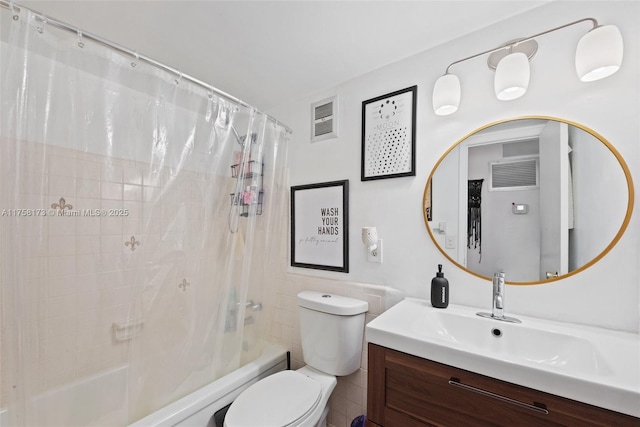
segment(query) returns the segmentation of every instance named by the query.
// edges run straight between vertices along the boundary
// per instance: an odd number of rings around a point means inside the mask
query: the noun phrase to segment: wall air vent
[[[337,137],[337,128],[338,108],[337,97],[333,97],[316,102],[311,105],[311,115],[312,119],[311,128],[311,142],[317,142]]]
[[[490,176],[490,191],[522,190],[536,188],[539,186],[538,175],[538,158],[532,158],[523,160],[504,162],[495,162],[490,164],[491,171]]]

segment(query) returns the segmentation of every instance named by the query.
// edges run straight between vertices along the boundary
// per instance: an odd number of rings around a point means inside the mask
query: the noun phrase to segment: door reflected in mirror
[[[423,197],[423,214],[430,235],[441,252],[455,264],[477,276],[490,279],[495,271],[505,271],[508,283],[535,284],[572,275],[594,264],[612,248],[622,235],[630,219],[633,203],[633,187],[629,170],[622,158],[612,145],[597,133],[579,124],[549,117],[528,117],[505,121],[483,127],[457,142],[437,163],[428,180]]]

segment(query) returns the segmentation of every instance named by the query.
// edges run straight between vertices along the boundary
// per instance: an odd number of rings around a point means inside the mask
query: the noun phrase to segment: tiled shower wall
[[[42,209],[48,216],[19,218],[28,226],[23,227],[18,249],[27,257],[21,268],[25,275],[24,298],[28,305],[21,318],[25,322],[21,326],[27,337],[26,347],[22,353],[28,356],[25,366],[28,391],[35,394],[89,375],[121,365],[127,361],[129,341],[115,340],[112,324],[129,322],[133,313],[141,314],[146,296],[136,278],[145,277],[144,265],[139,262],[142,251],[164,251],[163,241],[177,242],[188,241],[191,233],[202,233],[204,189],[213,180],[194,172],[182,171],[176,178],[167,167],[150,171],[149,165],[140,162],[111,158],[68,149],[24,142],[22,155],[26,158],[19,170],[4,170],[3,180],[15,179],[20,192],[14,206],[0,206],[0,209]],[[188,293],[189,279],[189,272],[205,261],[202,248],[194,248],[185,243],[182,251],[185,282],[176,281],[167,309],[175,308],[177,312],[166,315],[185,316],[179,310],[184,308],[175,298]],[[84,209],[106,210],[108,214],[99,216],[58,216],[61,212],[71,215]],[[3,393],[15,382],[10,373],[3,380]],[[143,294],[136,306],[132,306],[133,297]],[[3,336],[14,325],[3,324]]]
[[[291,351],[292,369],[297,369],[305,365],[302,354],[297,301],[297,294],[304,290],[310,290],[336,294],[360,299],[368,302],[369,308],[365,318],[366,324],[384,311],[389,303],[390,299],[387,294],[387,288],[380,286],[290,274],[286,274],[278,293],[270,333],[270,340]],[[352,419],[366,413],[367,373],[367,359],[368,355],[366,343],[363,338],[361,368],[350,376],[338,377],[337,385],[329,400],[330,410],[328,420],[329,425],[335,427],[350,427]]]
[[[77,209],[123,209],[125,202],[131,211],[127,217],[73,217],[55,216],[22,218],[18,221],[29,222],[29,226],[22,228],[27,234],[22,237],[26,264],[23,268],[26,281],[25,286],[28,320],[22,327],[27,331],[28,341],[26,354],[32,354],[25,367],[36,375],[29,375],[36,383],[28,385],[31,390],[38,392],[95,372],[122,364],[126,357],[127,343],[113,343],[111,337],[111,322],[127,319],[129,297],[134,285],[128,278],[132,273],[125,268],[135,254],[124,246],[124,232],[136,232],[136,226],[141,222],[142,180],[141,171],[137,178],[131,165],[126,166],[128,178],[124,181],[124,164],[105,163],[97,156],[55,147],[45,147],[38,144],[25,144],[25,157],[29,159],[26,170],[19,170],[20,206],[3,206],[2,209],[42,209],[49,213],[69,213]],[[100,309],[104,315],[95,314]]]

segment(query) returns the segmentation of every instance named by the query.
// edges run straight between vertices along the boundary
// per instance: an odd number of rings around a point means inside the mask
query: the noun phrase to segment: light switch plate
[[[455,249],[456,245],[456,236],[450,235],[446,235],[445,238],[445,248],[448,249]]]

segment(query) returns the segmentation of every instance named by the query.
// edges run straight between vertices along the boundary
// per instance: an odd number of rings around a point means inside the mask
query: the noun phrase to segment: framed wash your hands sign
[[[361,181],[416,175],[415,166],[415,131],[417,96],[417,85],[362,102],[362,138]]]
[[[348,248],[348,180],[338,181],[296,186],[291,186],[291,266],[334,271],[348,273],[349,269]]]

